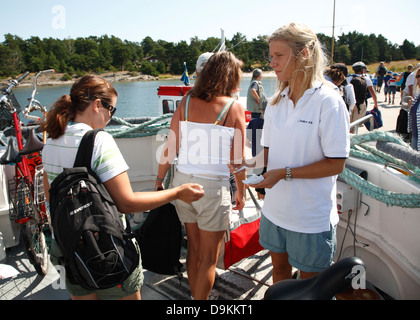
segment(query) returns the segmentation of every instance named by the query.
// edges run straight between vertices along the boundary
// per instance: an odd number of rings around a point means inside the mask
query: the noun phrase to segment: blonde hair
[[[296,92],[299,99],[307,89],[311,88],[315,80],[326,82],[323,73],[328,64],[328,60],[322,45],[313,31],[307,25],[296,23],[291,23],[278,29],[269,37],[268,42],[275,41],[281,41],[286,43],[292,51],[292,56],[287,67],[288,68],[292,60],[295,59],[295,67],[292,73],[292,77],[290,81],[285,81],[278,84],[279,94],[274,99],[272,104],[278,103],[281,98],[281,93],[288,85],[290,88],[289,94]]]

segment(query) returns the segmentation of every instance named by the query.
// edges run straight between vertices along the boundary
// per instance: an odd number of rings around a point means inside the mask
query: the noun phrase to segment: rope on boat
[[[356,135],[351,138],[351,146],[350,155],[354,157],[360,158],[386,165],[391,163],[403,168],[412,172],[417,176],[420,176],[420,168],[412,165],[403,160],[399,159],[377,149],[373,146],[366,143],[373,141],[383,141],[395,143],[410,148],[399,136],[388,132],[380,131],[373,131],[362,135]],[[420,208],[420,194],[406,194],[389,191],[379,187],[364,179],[346,167],[339,176],[348,184],[354,187],[361,192],[389,206],[397,206],[407,208]],[[409,177],[419,182],[413,175]]]
[[[168,119],[172,117],[172,114],[166,114],[164,115],[145,122],[141,124],[131,124],[120,118],[114,117],[112,119],[122,125],[122,127],[114,128],[107,128],[106,131],[110,133],[114,138],[131,138],[151,136],[156,135],[159,131],[170,128],[170,119]]]

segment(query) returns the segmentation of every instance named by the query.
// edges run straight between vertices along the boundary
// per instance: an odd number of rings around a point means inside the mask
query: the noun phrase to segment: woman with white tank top
[[[200,300],[208,298],[214,282],[216,264],[225,231],[229,228],[231,210],[244,208],[244,187],[245,171],[235,174],[237,189],[235,196],[235,206],[232,208],[229,178],[230,174],[228,163],[236,158],[241,162],[244,156],[245,119],[243,106],[233,97],[240,84],[242,63],[230,52],[218,52],[211,56],[200,73],[196,82],[173,115],[169,138],[161,157],[155,189],[163,188],[162,182],[171,164],[178,155],[178,162],[173,180],[173,187],[187,181],[193,181],[203,186],[204,197],[190,206],[175,200],[175,204],[180,219],[185,225],[188,240],[187,273],[193,299]]]

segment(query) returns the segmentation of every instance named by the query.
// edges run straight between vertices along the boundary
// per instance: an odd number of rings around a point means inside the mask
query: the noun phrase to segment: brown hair
[[[242,72],[241,73],[242,62],[236,58],[234,54],[226,51],[216,53],[211,56],[200,73],[194,86],[188,93],[193,97],[197,97],[208,102],[212,101],[215,98],[221,96],[232,96],[240,85]]]
[[[77,80],[73,85],[70,91],[70,95],[64,95],[56,101],[48,112],[46,121],[41,125],[43,130],[47,132],[49,138],[56,139],[63,135],[68,122],[74,120],[76,114],[82,112],[96,99],[100,99],[107,103],[111,103],[112,98],[118,95],[116,89],[107,81],[100,77],[92,75],[87,75]]]
[[[330,78],[333,82],[335,85],[335,83],[339,83],[341,84],[346,78],[345,74],[339,69],[334,67],[329,67],[331,68],[327,68],[326,73]]]

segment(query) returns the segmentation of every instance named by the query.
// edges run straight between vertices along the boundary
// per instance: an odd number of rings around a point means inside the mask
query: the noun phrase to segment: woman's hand
[[[267,172],[263,174],[264,180],[260,183],[252,185],[248,185],[254,188],[265,188],[270,189],[281,180],[285,178],[286,174],[286,173],[285,169],[275,169],[273,170],[267,171]]]
[[[198,200],[204,196],[204,193],[203,186],[193,183],[187,183],[189,184],[184,184],[176,188],[177,190],[177,199],[185,202],[189,204],[193,202]]]
[[[239,192],[236,192],[235,197],[235,206],[231,208],[233,209],[231,210],[240,210],[244,208],[245,204],[245,199],[244,195],[240,195]]]
[[[156,180],[155,183],[154,191],[163,190],[165,189],[163,183],[163,181],[161,180]]]

